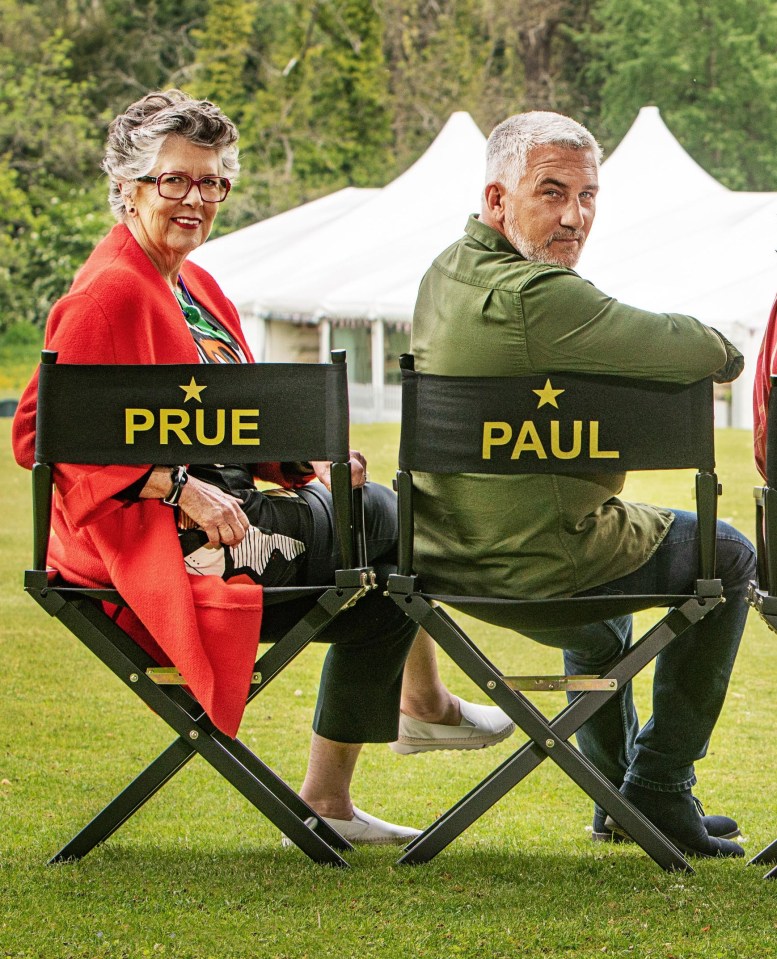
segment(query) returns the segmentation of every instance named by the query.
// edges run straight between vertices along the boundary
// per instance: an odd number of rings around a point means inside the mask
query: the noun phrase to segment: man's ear
[[[485,211],[489,219],[493,222],[502,225],[504,221],[506,212],[507,192],[503,184],[498,181],[494,181],[487,184],[484,191],[484,201]]]

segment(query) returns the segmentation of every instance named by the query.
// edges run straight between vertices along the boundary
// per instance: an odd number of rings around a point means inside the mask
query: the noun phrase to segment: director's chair
[[[402,356],[402,426],[397,484],[400,523],[398,572],[388,582],[391,597],[529,737],[528,741],[406,847],[400,863],[428,862],[548,757],[554,761],[585,793],[606,810],[663,869],[693,871],[683,856],[569,741],[574,733],[668,644],[722,602],[722,586],[715,574],[718,481],[714,471],[713,406],[711,380],[683,386],[601,376],[551,375],[552,387],[564,391],[564,401],[538,409],[537,395],[545,386],[547,376],[475,378],[428,375],[416,372],[412,355]],[[623,595],[542,599],[433,594],[423,590],[424,568],[414,557],[413,473],[595,473],[697,467],[696,490],[699,527],[699,567],[694,592],[688,595]],[[492,664],[452,616],[440,604],[515,631],[588,624],[656,607],[670,609],[604,676],[513,677]],[[557,458],[541,437],[547,436],[553,419],[563,440],[597,422],[600,440],[596,450],[583,442],[575,458]],[[556,716],[548,719],[524,693],[558,689],[580,694]],[[514,443],[487,444],[489,459],[484,459],[484,430],[503,439],[514,428],[513,437],[527,431],[541,440],[514,458]],[[590,457],[601,449],[610,452],[610,458]]]
[[[777,633],[777,376],[772,376],[767,415],[766,454],[766,483],[754,489],[756,511],[755,536],[757,559],[757,579],[749,585],[748,601],[772,631]],[[749,865],[774,864],[763,878],[777,878],[777,839],[750,860]]]
[[[85,588],[65,581],[47,565],[52,501],[53,463],[119,464],[245,462],[248,458],[267,462],[331,460],[336,536],[342,563],[333,584],[325,586],[264,588],[262,633],[270,632],[276,615],[289,626],[256,662],[248,696],[250,702],[336,617],[374,586],[375,578],[364,557],[361,491],[353,495],[350,484],[347,373],[344,350],[332,353],[332,364],[277,363],[240,365],[94,366],[57,364],[56,353],[44,350],[40,369],[33,490],[34,556],[32,568],[25,573],[25,589],[51,615],[58,619],[175,731],[178,738],[49,861],[56,862],[79,859],[110,836],[194,756],[198,753],[315,862],[347,866],[340,853],[352,847],[244,744],[220,732],[188,690],[176,668],[162,667],[113,621],[102,604],[120,607],[127,605],[116,590]],[[204,443],[193,428],[186,432],[171,407],[181,406],[181,386],[193,378],[203,387],[198,405],[211,437]],[[155,424],[164,417],[180,429],[146,429],[132,434],[133,444],[127,446],[126,411],[142,407]],[[230,410],[238,409],[238,435],[225,428],[223,442],[215,446],[213,422],[231,423]],[[259,446],[243,445],[258,423]],[[246,409],[259,413],[255,424],[246,419]],[[74,410],[89,410],[88,422]],[[290,624],[287,613],[300,610]]]

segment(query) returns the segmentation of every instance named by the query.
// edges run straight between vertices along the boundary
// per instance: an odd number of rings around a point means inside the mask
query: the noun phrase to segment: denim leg
[[[634,753],[634,743],[638,728],[638,720],[630,682],[599,709],[576,733],[578,746],[586,757],[617,786],[621,785]],[[576,627],[526,632],[527,636],[543,644],[563,649],[564,667],[567,674],[605,674],[630,646],[632,637],[632,620],[629,615],[608,621]],[[568,701],[572,701],[580,693],[568,693]]]
[[[723,703],[747,615],[746,588],[755,573],[754,548],[740,532],[724,522],[717,523],[717,575],[722,581],[725,601],[668,645],[657,657],[653,686],[653,715],[639,732],[630,683],[608,702],[576,734],[581,751],[618,787],[624,781],[661,791],[679,791],[695,785],[694,762],[704,756]],[[698,561],[696,514],[677,510],[671,528],[651,559],[634,573],[588,591],[584,594],[680,594],[692,592]],[[565,667],[569,673],[602,673],[631,643],[631,617],[576,628],[536,631],[525,634],[544,644],[564,648]]]
[[[747,616],[746,589],[755,572],[755,557],[752,545],[740,532],[720,521],[717,528],[717,575],[722,581],[725,601],[671,643],[657,656],[653,686],[653,714],[636,737],[634,755],[625,776],[626,781],[659,791],[678,791],[695,785],[694,762],[705,755],[713,729],[721,711]],[[626,593],[682,593],[691,590],[696,574],[697,555],[697,522],[695,513],[675,511],[675,518],[664,540],[652,558],[637,571],[607,585]]]

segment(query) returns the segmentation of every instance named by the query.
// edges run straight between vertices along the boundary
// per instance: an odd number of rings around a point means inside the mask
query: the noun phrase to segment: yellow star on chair
[[[566,390],[553,388],[548,378],[545,385],[541,390],[536,389],[532,391],[539,396],[538,409],[547,404],[551,405],[556,408],[559,408],[556,398]]]
[[[195,399],[199,402],[202,402],[201,393],[207,386],[197,384],[193,375],[190,382],[188,385],[180,385],[180,388],[185,392],[184,403],[191,399]]]

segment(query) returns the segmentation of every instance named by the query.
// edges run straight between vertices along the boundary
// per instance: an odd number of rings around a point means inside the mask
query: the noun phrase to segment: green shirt
[[[565,372],[600,373],[690,383],[719,370],[726,363],[726,347],[715,332],[690,316],[657,314],[627,306],[601,292],[570,269],[526,261],[501,234],[470,216],[465,235],[436,259],[422,281],[414,315],[411,347],[418,371],[444,375],[502,376]],[[619,500],[626,474],[513,476],[415,473],[414,477],[416,520],[416,570],[430,591],[510,597],[548,597],[572,594],[622,577],[644,564],[660,543],[674,518],[670,510]]]

